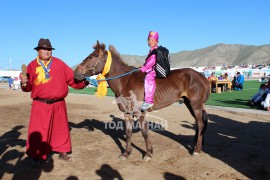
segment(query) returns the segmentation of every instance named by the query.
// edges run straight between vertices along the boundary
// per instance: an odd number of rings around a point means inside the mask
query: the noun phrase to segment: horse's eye
[[[99,55],[95,54],[92,55],[87,58],[91,59],[97,57],[99,57]]]

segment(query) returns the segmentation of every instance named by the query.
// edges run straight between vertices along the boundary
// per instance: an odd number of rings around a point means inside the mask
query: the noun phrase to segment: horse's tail
[[[208,114],[205,109],[202,109],[202,118],[204,125],[205,128],[204,129],[206,130],[208,123]]]
[[[205,92],[204,103],[205,103],[209,97],[210,96],[211,88],[210,90],[210,85],[208,83],[206,94]],[[203,108],[204,108],[204,107],[203,106]]]

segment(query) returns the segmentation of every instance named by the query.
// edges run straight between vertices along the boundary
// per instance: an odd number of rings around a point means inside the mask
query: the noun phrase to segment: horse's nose
[[[86,77],[82,74],[78,73],[77,74],[75,70],[74,73],[74,78],[78,80],[82,80]]]

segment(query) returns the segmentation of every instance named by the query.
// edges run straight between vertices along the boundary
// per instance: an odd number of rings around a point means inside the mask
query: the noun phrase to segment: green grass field
[[[253,109],[253,108],[247,105],[248,100],[257,92],[259,87],[261,83],[256,80],[252,80],[248,81],[245,81],[244,86],[244,90],[242,91],[235,91],[219,93],[211,93],[211,94],[206,104],[206,105],[221,106],[231,107],[240,108]],[[69,92],[72,93],[76,93],[94,95],[96,91],[97,87],[92,87],[90,88],[86,88],[81,90],[77,90],[70,88]],[[107,97],[108,96],[114,96],[114,93],[110,90],[112,89],[108,89]]]
[[[219,94],[217,93],[211,93],[210,97],[207,102],[206,104],[208,105],[219,106],[233,107],[238,108],[242,108],[253,109],[253,108],[247,105],[248,100],[256,93],[258,92],[260,84],[261,84],[259,81],[255,80],[251,80],[249,81],[245,81],[243,91],[238,91],[224,92]]]

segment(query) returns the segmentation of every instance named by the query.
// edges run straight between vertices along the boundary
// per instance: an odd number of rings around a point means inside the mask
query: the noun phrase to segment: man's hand
[[[82,82],[86,85],[84,86],[87,86],[91,83],[87,80],[86,79],[85,77],[84,79],[80,80],[74,79],[74,82],[77,84]]]
[[[87,86],[91,83],[89,81],[85,79],[84,82],[85,86]]]

